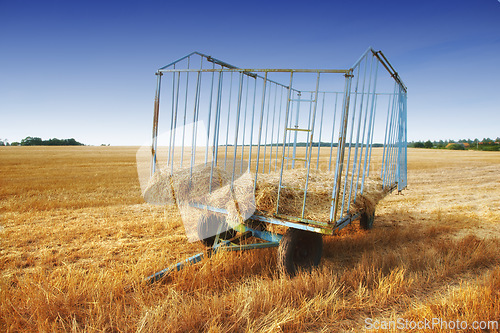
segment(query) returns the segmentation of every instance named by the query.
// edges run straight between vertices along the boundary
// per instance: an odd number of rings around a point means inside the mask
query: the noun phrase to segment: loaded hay
[[[188,208],[190,203],[199,203],[227,210],[227,221],[231,226],[242,222],[249,218],[256,210],[259,215],[272,216],[276,211],[280,175],[276,172],[258,175],[254,193],[254,184],[255,174],[247,172],[235,180],[231,189],[231,175],[220,168],[213,168],[211,189],[210,185],[211,165],[205,165],[194,167],[192,172],[188,169],[183,169],[172,172],[157,171],[151,179],[144,193],[144,197],[147,202],[158,204],[177,204],[184,211],[183,218],[197,220],[200,214],[211,214],[206,210],[202,211],[192,208]],[[312,170],[309,174],[308,186],[304,218],[310,220],[329,222],[334,180],[334,172]],[[307,173],[306,169],[283,170],[282,187],[278,214],[301,218],[304,196],[303,188],[306,181]],[[374,212],[376,204],[388,193],[382,187],[381,178],[366,178],[363,188],[363,194],[358,194],[354,202],[354,192],[350,200],[350,214],[362,211],[370,214]],[[350,193],[346,193],[344,200],[345,204],[344,213],[347,209]],[[339,195],[339,210],[343,197],[343,181]],[[357,183],[353,182],[354,188]]]

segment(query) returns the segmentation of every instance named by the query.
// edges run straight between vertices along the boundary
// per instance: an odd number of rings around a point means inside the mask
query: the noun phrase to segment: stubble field
[[[500,317],[500,152],[487,152],[408,149],[408,189],[401,195],[392,194],[378,204],[374,229],[364,232],[355,223],[337,235],[324,238],[324,254],[319,268],[310,273],[302,273],[292,279],[279,276],[276,270],[276,248],[238,253],[221,253],[153,285],[143,284],[143,278],[171,264],[203,250],[200,243],[188,243],[176,208],[148,205],[141,197],[135,159],[136,147],[0,147],[0,330],[8,332],[27,331],[121,332],[210,331],[278,332],[364,330],[367,322],[396,320],[400,318],[410,321],[439,318],[445,321],[490,321],[492,326]]]

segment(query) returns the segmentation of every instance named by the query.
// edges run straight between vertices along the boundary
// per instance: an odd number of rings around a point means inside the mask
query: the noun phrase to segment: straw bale
[[[231,183],[215,191],[206,197],[206,204],[227,210],[228,214],[226,220],[229,225],[236,225],[246,220],[254,213],[255,209],[254,182],[254,174],[247,172],[234,181],[231,190]]]
[[[144,200],[149,203],[162,205],[169,204],[179,204],[179,202],[189,202],[194,201],[221,187],[229,183],[231,179],[230,175],[225,171],[215,167],[212,169],[211,165],[203,165],[197,165],[192,168],[174,169],[174,171],[158,169],[151,178],[143,193]]]
[[[256,209],[261,215],[272,216],[276,211],[279,182],[279,173],[259,174],[256,188],[254,193],[254,175],[247,173],[235,181],[233,187],[233,194],[230,190],[230,185],[226,185],[208,196],[206,204],[221,208],[225,208],[228,212],[227,222],[232,225],[240,223],[250,217]],[[329,221],[334,179],[334,173],[314,170],[309,173],[308,187],[304,217],[307,219],[325,222]],[[303,189],[307,178],[307,170],[303,169],[283,170],[282,185],[283,187],[280,194],[280,214],[296,217],[301,217],[304,197]],[[387,194],[383,191],[381,180],[377,178],[366,178],[364,186],[364,194],[358,194],[354,203],[354,197],[351,198],[350,212],[355,213],[359,211],[364,211],[370,214],[374,212],[376,204]],[[346,192],[346,209],[349,198]],[[342,198],[343,194],[343,188],[338,195]]]
[[[317,221],[328,222],[330,213],[330,208],[332,200],[332,194],[334,182],[334,172],[317,171],[312,170],[309,176],[306,204],[304,212],[304,218]],[[282,185],[283,187],[280,194],[280,205],[279,213],[285,215],[297,217],[301,217],[304,197],[303,189],[305,185],[307,173],[306,169],[283,170]],[[279,180],[279,173],[272,173],[259,175],[257,183],[255,196],[256,208],[261,214],[270,216],[276,212],[276,208]],[[357,196],[355,204],[352,197],[350,211],[354,213],[361,210],[373,212],[376,204],[385,196],[380,179],[365,179],[364,194]],[[343,191],[342,187],[340,193],[342,199]],[[348,198],[345,198],[347,204]]]
[[[259,174],[254,192],[254,174],[247,172],[235,180],[232,187],[230,174],[218,168],[213,168],[211,192],[209,186],[210,182],[211,166],[202,165],[194,168],[191,178],[189,169],[183,169],[172,172],[159,170],[153,175],[144,193],[144,197],[148,202],[160,204],[171,204],[176,203],[181,208],[184,222],[195,225],[201,215],[211,214],[206,210],[193,212],[197,209],[188,208],[190,202],[195,202],[227,210],[228,214],[226,221],[231,225],[239,224],[247,219],[257,210],[259,214],[272,217],[276,210],[280,173]],[[305,219],[328,222],[330,214],[334,181],[334,172],[311,170],[309,176],[306,203],[304,214]],[[304,197],[304,188],[307,176],[307,169],[283,170],[279,214],[297,217],[301,217]],[[386,194],[382,189],[381,180],[375,178],[365,180],[363,195],[358,194],[354,202],[354,197],[350,198],[350,213],[363,211],[369,214],[373,213],[376,205]],[[339,193],[341,201],[343,194],[343,182]],[[345,205],[346,210],[349,199],[346,192]]]

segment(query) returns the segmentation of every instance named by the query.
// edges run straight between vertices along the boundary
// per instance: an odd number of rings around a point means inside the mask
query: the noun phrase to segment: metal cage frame
[[[407,88],[394,68],[383,53],[369,47],[349,69],[276,69],[240,68],[199,52],[193,52],[157,70],[157,78],[154,108],[151,153],[151,176],[157,169],[161,158],[158,146],[161,92],[163,81],[167,82],[167,104],[170,135],[166,163],[170,168],[193,168],[198,162],[211,166],[210,180],[212,180],[214,167],[232,165],[232,182],[237,177],[236,162],[255,173],[255,187],[260,173],[280,172],[276,209],[271,217],[255,212],[249,219],[322,234],[330,235],[360,217],[361,212],[351,213],[351,201],[363,194],[365,179],[369,176],[374,138],[377,109],[387,106],[381,163],[377,170],[387,192],[404,190],[407,185]],[[334,173],[329,222],[306,219],[304,213],[306,207],[310,171],[322,168]],[[301,216],[287,216],[280,213],[280,198],[284,170],[299,168],[307,169]],[[216,242],[212,250],[233,244],[235,249],[259,248],[278,245],[281,235],[253,229],[244,223],[234,228],[242,234],[259,238],[269,242],[242,246],[228,241]],[[185,125],[191,120],[196,124],[202,116],[207,124],[206,143],[202,150],[196,143],[197,124],[191,132],[186,134]],[[168,272],[202,259],[200,254],[150,277],[156,280]],[[191,203],[195,207],[227,215],[224,209]],[[324,90],[329,74],[335,77],[336,90]],[[308,75],[312,89],[301,89],[300,75]],[[329,150],[328,163],[320,160],[321,148]],[[380,64],[387,75],[379,75]],[[384,84],[386,92],[379,91],[379,87]],[[338,84],[340,75],[344,77],[342,84]],[[285,83],[273,77],[286,78]],[[326,119],[334,122],[329,128]],[[393,83],[392,92],[386,89]],[[299,154],[300,146],[306,150]],[[182,126],[181,134],[175,131]],[[300,142],[299,135],[306,137]],[[233,83],[234,75],[239,79]],[[329,136],[326,142],[321,139]]]

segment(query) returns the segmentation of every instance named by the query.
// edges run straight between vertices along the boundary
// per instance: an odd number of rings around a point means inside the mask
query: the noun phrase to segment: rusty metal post
[[[342,123],[342,127],[340,128],[339,141],[337,153],[337,159],[336,163],[335,174],[334,187],[332,193],[332,203],[330,211],[330,222],[335,221],[338,209],[339,202],[341,181],[344,162],[344,154],[346,137],[347,131],[349,110],[350,98],[351,83],[353,75],[351,70],[349,73],[345,74],[345,87],[343,107]]]
[[[158,132],[159,110],[160,95],[161,81],[162,73],[158,71],[154,74],[157,76],[156,93],[155,92],[154,108],[153,123],[152,140],[152,144],[151,151],[152,155],[151,170],[151,177],[156,170],[157,154],[157,142]]]

